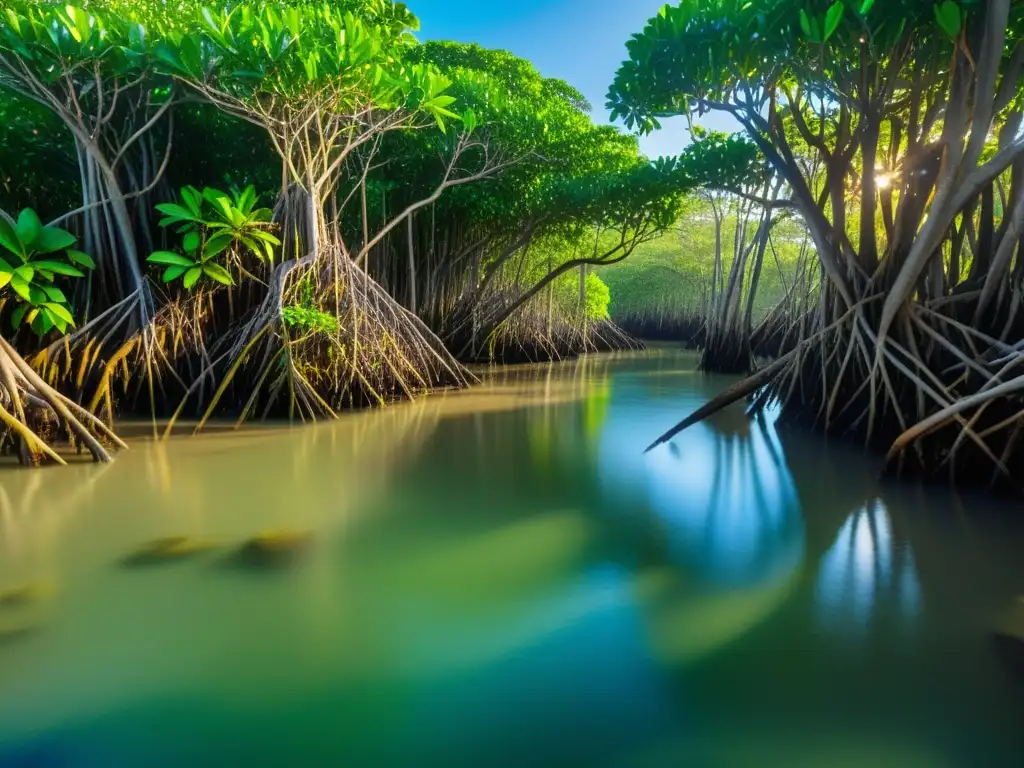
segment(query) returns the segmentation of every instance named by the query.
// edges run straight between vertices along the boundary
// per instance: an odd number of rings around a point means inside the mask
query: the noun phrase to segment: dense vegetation
[[[682,428],[725,403],[758,391],[757,404],[779,399],[785,412],[834,433],[851,432],[888,445],[891,458],[957,479],[1017,483],[1024,460],[1019,441],[1024,427],[1020,340],[1023,336],[1021,235],[1024,230],[1024,77],[1024,4],[1018,0],[886,0],[759,0],[688,0],[666,8],[628,43],[629,55],[609,92],[609,107],[631,127],[653,131],[662,117],[722,112],[735,119],[784,187],[779,197],[758,193],[762,210],[791,209],[806,226],[821,273],[820,290],[809,293],[787,320],[782,356],[677,427]]]
[[[272,415],[305,420],[471,380],[466,361],[544,359],[635,344],[624,331],[699,345],[704,370],[753,374],[664,436],[742,397],[781,402],[786,416],[886,446],[897,466],[1012,484],[1024,466],[1024,376],[1020,372],[1024,293],[1024,0],[688,0],[666,7],[627,43],[628,55],[608,93],[610,116],[640,134],[679,114],[690,121],[692,142],[674,158],[645,159],[634,136],[594,122],[582,94],[509,53],[459,43],[416,41],[413,13],[391,0],[303,0],[206,4],[198,0],[83,0],[79,3],[7,2],[0,24],[0,442],[27,464],[59,457],[46,442],[62,435],[105,460],[117,413],[206,420]],[[711,111],[729,115],[743,130],[732,136],[702,130],[698,120]]]
[[[419,24],[405,6],[385,0],[235,3],[84,0],[80,4],[11,2],[0,16],[0,235],[0,311],[6,340],[0,348],[0,437],[26,464],[57,456],[45,442],[63,432],[103,460],[114,414],[194,415],[202,427],[209,418],[276,414],[305,420],[334,415],[339,408],[469,382],[461,362],[483,358],[543,358],[634,343],[608,321],[608,290],[590,267],[618,262],[675,222],[685,187],[674,161],[648,162],[638,151],[636,138],[593,124],[584,98],[567,83],[542,77],[529,63],[503,52],[454,43],[418,43],[412,34]]]

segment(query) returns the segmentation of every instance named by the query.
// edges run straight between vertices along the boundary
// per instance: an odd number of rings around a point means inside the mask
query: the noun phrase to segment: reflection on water
[[[820,565],[816,588],[819,610],[826,626],[852,636],[863,636],[867,631],[871,619],[887,609],[906,625],[911,626],[919,618],[922,596],[911,546],[895,547],[891,519],[883,501],[875,499],[850,515],[839,532],[834,545],[826,553]]]
[[[138,444],[111,466],[0,474],[0,765],[866,765],[1001,765],[1020,748],[1024,702],[985,642],[990,614],[1024,586],[1019,557],[1024,528],[989,504],[988,515],[965,516],[949,494],[881,487],[861,455],[779,427],[774,412],[751,420],[737,407],[645,454],[649,440],[730,383],[698,374],[691,355],[664,350],[486,372],[480,387],[306,428],[213,433],[200,439]],[[311,530],[314,544],[291,566],[265,571],[232,567],[241,543],[264,529]],[[210,546],[184,560],[141,568],[118,565],[147,541],[183,535]]]

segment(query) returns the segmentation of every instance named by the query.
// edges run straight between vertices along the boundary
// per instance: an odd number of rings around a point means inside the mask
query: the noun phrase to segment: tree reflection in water
[[[630,374],[615,378],[611,406],[601,439],[598,468],[605,509],[624,517],[646,516],[662,536],[664,553],[660,563],[648,563],[638,575],[638,597],[647,618],[649,639],[654,653],[668,664],[690,663],[746,634],[781,606],[797,586],[804,562],[805,536],[800,507],[790,473],[782,461],[772,413],[751,421],[740,408],[688,430],[669,443],[644,454],[646,442],[663,429],[665,411],[690,412],[721,383],[688,371],[652,371],[650,377]]]
[[[890,515],[882,499],[874,499],[850,515],[841,528],[835,542],[822,559],[818,572],[815,595],[818,614],[826,628],[839,630],[843,636],[864,637],[873,618],[883,611],[892,610],[905,625],[912,625],[921,608],[921,591],[912,549],[909,545],[897,546],[894,540]]]

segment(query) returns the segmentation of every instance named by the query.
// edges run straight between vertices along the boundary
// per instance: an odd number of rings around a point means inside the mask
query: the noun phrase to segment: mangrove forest
[[[697,347],[706,372],[748,375],[663,435],[659,441],[744,397],[753,411],[778,404],[785,418],[886,451],[892,469],[1014,488],[1024,461],[1022,238],[1024,231],[1024,4],[1018,1],[720,0],[667,5],[632,38],[606,98],[612,126],[598,122],[584,94],[510,53],[469,43],[418,40],[418,20],[405,5],[384,0],[230,3],[93,0],[78,4],[7,1],[0,23],[0,413],[4,449],[25,464],[62,461],[61,444],[106,461],[123,442],[114,433],[118,418],[150,419],[154,433],[169,432],[184,417],[196,432],[212,421],[333,419],[341,410],[468,386],[476,379],[468,364],[556,360],[590,352],[640,348],[645,337]],[[647,158],[637,142],[673,116],[686,120],[690,140],[671,157]],[[701,118],[726,115],[739,129],[731,134],[702,127]]]

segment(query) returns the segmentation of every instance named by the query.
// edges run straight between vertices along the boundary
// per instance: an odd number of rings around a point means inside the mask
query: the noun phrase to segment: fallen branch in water
[[[767,383],[790,362],[796,351],[788,353],[754,374],[733,385],[708,402],[662,435],[645,449],[645,453],[666,442],[689,427],[705,419],[755,391]]]

